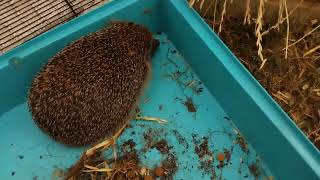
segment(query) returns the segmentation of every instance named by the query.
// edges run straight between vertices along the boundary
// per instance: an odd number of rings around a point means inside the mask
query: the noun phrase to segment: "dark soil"
[[[228,163],[230,162],[231,158],[231,152],[229,150],[225,149],[224,150],[225,158]]]
[[[197,138],[197,135],[193,134],[192,137],[193,137],[194,149],[199,158],[200,163],[200,167],[198,167],[206,173],[208,173],[212,175],[212,179],[216,177],[216,172],[215,172],[213,152],[209,149],[209,146],[208,137],[204,137],[203,136],[202,141]]]
[[[160,153],[164,154],[168,154],[170,150],[171,148],[172,150],[172,147],[168,145],[167,141],[163,139],[157,142],[153,145],[152,144],[151,148],[156,148]]]
[[[197,110],[191,98],[188,98],[187,101],[186,101],[183,103],[186,107],[189,113],[190,112],[195,113]]]
[[[177,139],[179,143],[180,144],[184,146],[186,150],[187,149],[189,148],[189,145],[185,137],[182,136],[179,131],[176,130],[172,130],[172,131]]]
[[[271,32],[263,37],[264,55],[268,60],[264,67],[260,71],[261,62],[257,55],[256,38],[254,34],[254,25],[250,26],[243,26],[243,18],[226,17],[221,35],[222,39],[239,59],[250,71],[261,84],[269,93],[291,117],[294,121],[304,132],[317,147],[320,148],[320,96],[316,89],[320,89],[320,62],[319,60],[320,54],[319,50],[311,55],[307,56],[302,56],[306,51],[320,44],[320,31],[314,33],[303,41],[294,46],[289,48],[288,55],[288,59],[285,59],[283,50],[286,37],[285,28],[280,28],[280,32]],[[291,28],[290,37],[291,41],[296,40],[316,26],[307,21],[306,24],[298,27]]]
[[[173,175],[174,175],[178,168],[177,163],[177,159],[174,154],[173,155],[172,153],[168,155],[166,159],[162,162],[162,168],[164,168],[165,169],[166,177],[162,178],[165,179],[173,179]]]
[[[132,140],[134,139],[129,139],[129,140],[124,142],[122,145],[122,152],[131,152],[135,150],[135,147],[136,143]]]
[[[239,145],[243,152],[248,153],[249,153],[249,148],[247,143],[244,138],[245,137],[240,136],[242,135],[237,135],[236,139],[236,143]]]
[[[156,130],[150,128],[145,132],[143,133],[143,137],[145,141],[145,145],[142,150],[143,151],[145,152],[151,148],[156,148],[155,145],[156,144],[161,141],[162,141],[162,139],[159,139],[159,137],[165,137],[167,134],[164,129],[161,128]],[[160,147],[162,145],[159,145],[159,149]],[[170,149],[169,146],[168,148]],[[163,143],[165,142],[161,142]]]
[[[195,145],[195,151],[201,160],[205,155],[213,156],[211,155],[213,154],[210,150],[208,144],[208,139],[209,138],[205,137],[204,136],[203,141],[201,144],[197,145]]]
[[[251,174],[256,178],[258,178],[261,174],[259,167],[258,168],[256,164],[253,164],[248,167]]]

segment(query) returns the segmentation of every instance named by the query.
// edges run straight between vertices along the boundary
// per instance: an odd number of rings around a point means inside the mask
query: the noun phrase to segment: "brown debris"
[[[154,172],[157,177],[161,177],[165,175],[164,173],[165,173],[164,169],[161,167],[156,167],[154,171]]]
[[[185,137],[182,136],[180,132],[174,129],[175,130],[172,130],[173,133],[177,139],[179,143],[180,144],[184,146],[186,150],[187,149],[189,148],[189,146],[188,142]]]
[[[201,142],[198,138],[197,140],[197,135],[193,134],[192,133],[193,141],[193,142],[195,146],[195,151],[199,158],[200,163],[200,167],[199,168],[203,170],[206,173],[210,173],[214,179],[216,176],[216,174],[213,162],[214,162],[213,153],[209,148],[209,146],[208,137],[203,137]]]
[[[222,31],[219,35],[225,43],[254,76],[260,83],[288,114],[314,144],[320,149],[320,116],[318,112],[320,111],[320,84],[319,80],[320,56],[320,36],[319,29],[320,25],[319,12],[320,5],[319,1],[313,0],[295,1],[283,1],[285,7],[281,9],[289,12],[277,12],[281,3],[274,1],[268,1],[264,18],[262,20],[263,37],[255,35],[255,29],[259,20],[249,16],[252,15],[257,16],[258,6],[261,1],[241,1],[237,2],[244,6],[238,6],[239,4],[230,4],[230,8],[225,17]],[[209,15],[221,13],[221,7],[217,9],[208,7],[201,10],[211,9],[218,12],[209,13],[204,18],[209,25],[217,30],[220,20]],[[263,57],[268,60],[261,70],[261,63],[258,54],[259,50],[256,43],[258,38],[262,38],[259,44]],[[253,20],[254,23],[243,23],[244,19],[245,14],[245,20]],[[246,2],[252,2],[247,8],[245,6]],[[246,19],[248,14],[250,19]],[[289,18],[285,17],[289,14]],[[255,5],[253,9],[252,5]]]
[[[170,150],[172,147],[168,145],[167,141],[163,139],[157,142],[153,145],[152,144],[151,148],[156,148],[160,153],[164,154],[168,154]]]
[[[195,113],[197,110],[191,98],[187,98],[187,102],[186,100],[183,104],[187,107],[188,112],[190,112]]]
[[[144,175],[144,180],[154,180],[154,178],[150,175],[146,175],[145,177]]]
[[[224,148],[224,153],[226,161],[229,162],[230,162],[231,158],[231,152],[229,150],[225,149]]]
[[[239,145],[243,152],[248,153],[249,153],[249,148],[247,143],[244,138],[244,137],[239,134],[237,134],[236,141],[237,144]]]
[[[205,137],[204,136],[203,141],[200,145],[196,145],[195,147],[195,151],[201,160],[205,155],[213,156],[211,155],[213,154],[210,150],[208,144],[208,139],[209,138]]]
[[[320,97],[316,92],[320,87],[320,76],[319,72],[320,64],[319,58],[320,58],[319,50],[308,56],[303,56],[303,54],[313,47],[320,44],[320,36],[319,32],[315,32],[307,37],[301,42],[289,48],[287,60],[282,50],[283,47],[281,41],[286,37],[285,29],[280,29],[280,32],[271,32],[264,36],[264,40],[263,45],[265,49],[265,56],[268,60],[263,69],[259,70],[260,66],[257,62],[255,39],[253,32],[253,27],[247,26],[243,26],[240,19],[229,17],[225,24],[225,29],[221,36],[224,41],[239,58],[241,62],[245,65],[262,85],[291,117],[294,121],[304,132],[317,147],[320,148],[320,117],[318,113],[320,109]],[[315,27],[307,23],[291,31],[290,35],[290,39],[298,39]]]
[[[256,164],[253,164],[248,167],[251,174],[256,178],[258,178],[261,174],[260,170],[257,166]]]
[[[172,154],[168,154],[167,158],[162,162],[162,166],[161,166],[165,171],[166,177],[171,178],[172,178],[176,171],[178,170],[177,159],[174,154],[170,153]]]
[[[125,152],[131,152],[135,150],[135,147],[136,143],[132,140],[134,139],[130,139],[126,141],[122,144],[122,151]]]

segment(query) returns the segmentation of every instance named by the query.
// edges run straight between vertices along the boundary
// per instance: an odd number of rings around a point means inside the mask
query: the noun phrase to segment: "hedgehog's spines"
[[[130,24],[126,22],[118,22],[116,23],[111,23],[110,27],[106,28],[82,38],[76,41],[65,48],[54,57],[49,62],[35,78],[29,91],[29,106],[34,120],[39,127],[53,138],[58,141],[68,145],[79,146],[94,143],[107,135],[111,135],[128,120],[130,111],[134,107],[148,76],[150,70],[146,61],[144,54],[151,48],[152,36],[150,32],[144,27],[134,24]]]

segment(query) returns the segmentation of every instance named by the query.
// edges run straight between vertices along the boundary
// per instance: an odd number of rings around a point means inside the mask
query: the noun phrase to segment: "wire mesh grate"
[[[71,19],[93,8],[103,4],[111,0],[4,0],[0,2],[0,54],[1,54],[43,33],[54,27]]]

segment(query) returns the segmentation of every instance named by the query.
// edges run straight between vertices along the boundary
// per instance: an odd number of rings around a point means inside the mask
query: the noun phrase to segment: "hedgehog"
[[[129,121],[134,115],[134,110],[145,87],[150,78],[151,70],[151,57],[159,44],[158,40],[153,38],[151,33],[146,27],[130,22],[111,22],[107,27],[83,37],[68,45],[49,60],[35,77],[28,92],[28,102],[29,110],[36,125],[53,139],[66,145],[73,146],[83,146],[93,144],[105,138],[111,137],[115,133]]]

